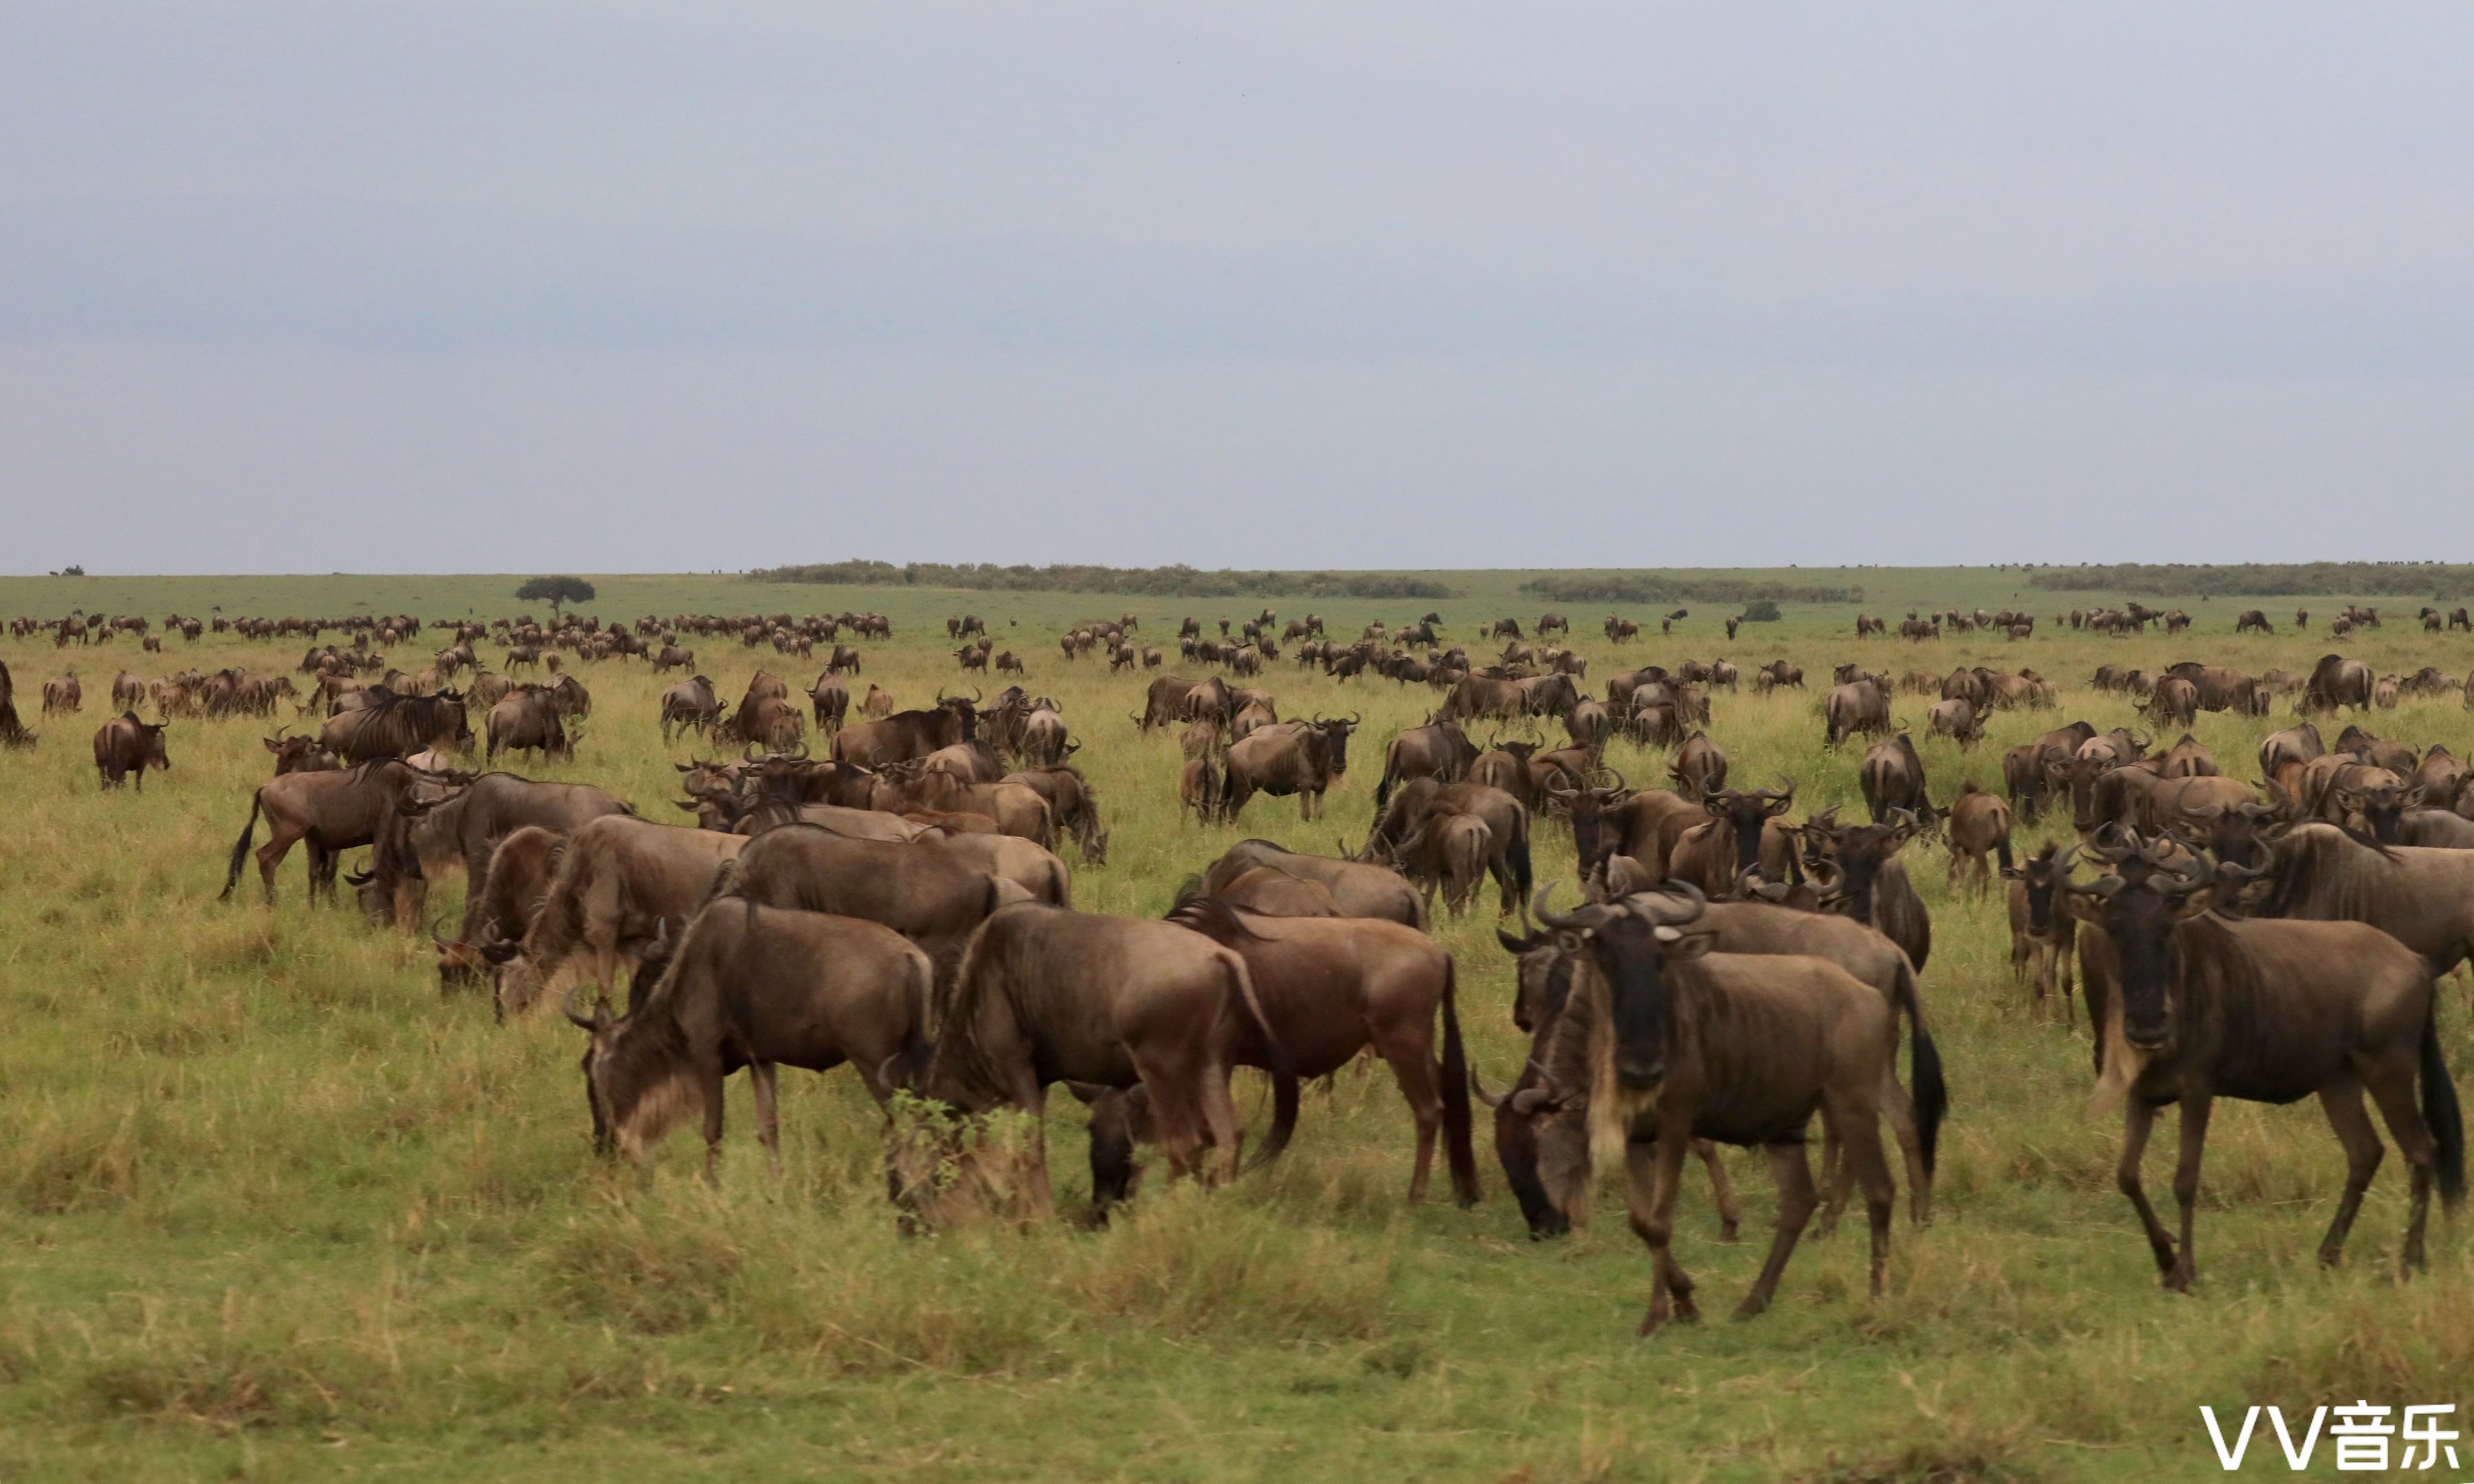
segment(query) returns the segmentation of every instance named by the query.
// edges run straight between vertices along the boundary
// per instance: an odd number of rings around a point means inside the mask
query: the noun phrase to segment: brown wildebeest
[[[1828,909],[1848,915],[1880,930],[1905,952],[1918,973],[1925,969],[1931,946],[1930,918],[1897,854],[1905,842],[1922,827],[1918,815],[1904,809],[1892,811],[1890,820],[1869,825],[1838,826],[1833,806],[1810,817],[1799,832],[1807,851],[1807,870],[1832,877],[1822,900]]]
[[[2423,1267],[2425,1222],[2435,1175],[2448,1209],[2462,1203],[2464,1131],[2438,1041],[2431,963],[2384,932],[2355,922],[2230,920],[2209,911],[2219,874],[2251,873],[2188,858],[2169,868],[2135,838],[2108,854],[2124,868],[2074,892],[2089,929],[2081,948],[2092,1021],[2098,1029],[2100,1085],[2126,1096],[2124,1141],[2116,1180],[2141,1219],[2166,1288],[2186,1292],[2195,1277],[2194,1232],[2201,1162],[2213,1100],[2219,1095],[2281,1105],[2316,1092],[2347,1157],[2348,1174],[2335,1217],[2318,1249],[2321,1263],[2335,1263],[2384,1151],[2362,1099],[2367,1089],[2413,1173],[2400,1272]],[[2180,1146],[2174,1186],[2181,1218],[2178,1243],[2158,1218],[2140,1183],[2142,1157],[2159,1107],[2180,1104]]]
[[[1447,910],[1454,919],[1464,916],[1484,879],[1495,848],[1492,831],[1484,818],[1477,815],[1437,810],[1428,812],[1417,832],[1395,850],[1394,856],[1404,876],[1419,889],[1430,909],[1437,887],[1441,887]]]
[[[710,732],[720,721],[721,707],[711,681],[699,674],[687,681],[675,683],[664,692],[660,705],[660,724],[664,745],[670,743],[674,732]]]
[[[1930,813],[1925,767],[1907,733],[1902,730],[1888,739],[1870,746],[1859,764],[1859,788],[1877,824],[1886,821],[1894,810],[1907,809],[1922,817]]]
[[[502,699],[492,707],[485,720],[487,742],[484,763],[494,763],[497,751],[537,751],[544,761],[574,760],[573,747],[562,714],[546,687],[525,685]]]
[[[1689,883],[1710,898],[1730,892],[1742,869],[1758,865],[1774,879],[1784,879],[1793,873],[1793,839],[1780,820],[1792,804],[1796,786],[1793,778],[1783,778],[1783,789],[1720,790],[1700,801],[1706,819],[1684,830],[1668,847],[1664,866],[1669,877]]]
[[[1242,910],[1225,898],[1184,895],[1165,919],[1235,952],[1246,964],[1269,1036],[1286,1059],[1290,1075],[1275,1078],[1273,1119],[1253,1163],[1268,1164],[1287,1146],[1297,1122],[1298,1080],[1332,1074],[1369,1048],[1389,1065],[1416,1123],[1416,1153],[1409,1200],[1424,1200],[1439,1133],[1457,1203],[1466,1208],[1479,1199],[1467,1063],[1456,1010],[1456,974],[1450,954],[1424,935],[1395,922],[1324,917],[1285,917]],[[1095,1110],[1092,1157],[1095,1206],[1129,1194],[1132,1149],[1121,1141],[1127,1119],[1105,1119]],[[1275,1059],[1249,1026],[1241,1025],[1230,1053],[1233,1065],[1271,1068]],[[1442,1055],[1438,1064],[1436,1027],[1440,1013]],[[1142,1100],[1140,1089],[1117,1096]],[[1104,1150],[1104,1129],[1115,1136]]]
[[[1964,698],[1953,698],[1935,702],[1928,710],[1928,726],[1932,733],[1952,737],[1962,753],[1970,751],[1983,740],[1983,720],[1974,704]]]
[[[653,824],[623,814],[588,820],[569,836],[540,907],[521,940],[483,945],[484,957],[502,968],[499,1000],[507,1013],[521,1013],[557,983],[580,955],[597,998],[615,985],[620,969],[638,967],[667,922],[686,922],[709,895],[721,867],[751,843],[740,835]]]
[[[48,717],[58,714],[74,714],[82,708],[82,684],[75,671],[43,682],[41,715]]]
[[[861,705],[861,714],[872,719],[889,718],[893,713],[895,703],[892,693],[883,689],[871,682]]]
[[[337,771],[341,766],[340,760],[330,752],[319,746],[316,738],[306,735],[285,735],[286,728],[279,728],[277,735],[261,739],[268,752],[273,754],[276,762],[275,776],[279,777],[297,772]]]
[[[1540,906],[1538,915],[1596,970],[1567,1007],[1543,1064],[1556,1101],[1567,1076],[1586,1085],[1590,1143],[1601,1163],[1624,1158],[1631,1222],[1651,1251],[1656,1276],[1640,1332],[1650,1334],[1671,1318],[1696,1319],[1692,1282],[1673,1257],[1669,1242],[1682,1166],[1695,1137],[1767,1149],[1782,1201],[1777,1232],[1761,1272],[1735,1313],[1742,1319],[1763,1312],[1818,1198],[1805,1151],[1806,1132],[1816,1113],[1834,1130],[1846,1154],[1841,1182],[1852,1179],[1864,1193],[1872,1239],[1870,1288],[1879,1297],[1887,1262],[1894,1186],[1880,1142],[1880,1096],[1897,1033],[1896,1014],[1880,993],[1827,960],[1801,956],[1711,953],[1712,934],[1686,932],[1705,904],[1693,894],[1643,896],[1558,917]],[[1919,1016],[1910,1023],[1920,1111],[1937,1130],[1942,1092],[1937,1054]]]
[[[305,845],[308,852],[309,898],[313,906],[321,891],[333,902],[337,864],[343,850],[374,845],[412,790],[425,780],[425,776],[398,759],[382,758],[339,771],[303,771],[281,775],[254,792],[252,810],[231,852],[227,881],[219,899],[230,900],[247,860],[256,823],[264,815],[271,836],[255,854],[268,905],[275,902],[275,872],[295,843]]]
[[[166,725],[142,723],[132,710],[104,724],[93,736],[92,751],[101,788],[113,788],[133,778],[136,791],[142,793],[144,773],[151,768],[168,772],[171,768],[164,741]]]
[[[1354,860],[1407,865],[1413,852],[1425,855],[1431,876],[1450,877],[1450,854],[1440,838],[1428,842],[1441,855],[1419,850],[1428,818],[1436,813],[1471,816],[1485,824],[1487,852],[1482,861],[1498,885],[1500,915],[1510,916],[1531,887],[1531,811],[1512,794],[1473,778],[1446,785],[1430,778],[1414,778],[1395,792],[1379,812]],[[1473,831],[1460,827],[1464,846],[1474,843]]]
[[[2077,849],[2049,842],[2023,865],[2002,869],[2008,881],[2008,916],[2011,938],[2010,965],[2015,982],[2032,973],[2037,1007],[2041,1014],[2049,990],[2057,990],[2068,1024],[2075,1025],[2073,993],[2073,964],[2076,945],[2077,922],[2066,910],[2057,911],[2056,892],[2068,883],[2071,864]]]
[[[2264,610],[2253,609],[2244,610],[2239,615],[2234,629],[2237,634],[2255,630],[2264,634],[2272,634],[2274,631]]]
[[[1231,879],[1215,896],[1219,899],[1259,915],[1277,917],[1316,917],[1338,918],[1344,915],[1331,892],[1318,882],[1298,877],[1273,867],[1255,867]],[[1194,876],[1179,888],[1178,900],[1201,894],[1201,877]]]
[[[1242,1137],[1227,1084],[1239,1038],[1249,1031],[1261,1039],[1280,1077],[1294,1074],[1269,1029],[1243,958],[1200,933],[1159,922],[1018,903],[995,912],[974,935],[947,1001],[920,1089],[926,1098],[971,1116],[1003,1105],[1029,1113],[1033,1125],[1024,1169],[1033,1215],[1054,1212],[1040,1121],[1048,1085],[1059,1081],[1145,1089],[1148,1116],[1175,1178],[1237,1174]],[[978,1157],[954,1133],[896,1132],[891,1176],[894,1200],[933,1224],[958,1213],[953,1169],[971,1171]]]
[[[1340,858],[1293,852],[1271,841],[1250,838],[1227,849],[1203,874],[1201,890],[1217,897],[1248,872],[1266,867],[1321,885],[1330,893],[1343,916],[1387,920],[1423,930],[1429,918],[1419,893],[1395,873],[1381,867]]]
[[[566,834],[561,831],[529,825],[516,828],[497,843],[478,879],[468,878],[465,921],[459,937],[451,941],[432,930],[442,990],[497,974],[482,950],[490,945],[519,939],[544,900]]]
[[[920,944],[944,975],[950,973],[972,931],[1005,901],[1025,899],[1030,894],[944,850],[869,839],[847,838],[821,826],[797,822],[769,829],[748,842],[716,882],[715,895],[731,894],[766,905],[861,918],[881,923]]]
[[[1951,806],[1945,825],[1950,852],[1948,887],[1953,895],[1959,890],[1962,875],[1969,877],[1972,889],[1979,894],[1990,889],[1993,876],[1988,855],[1997,853],[2001,871],[2005,877],[2013,871],[2011,808],[1999,797],[1984,791],[1972,779],[1967,781]]]
[[[1825,699],[1825,746],[1835,747],[1843,737],[1859,734],[1877,736],[1891,730],[1887,691],[1869,676],[1836,685]]]
[[[1190,813],[1195,826],[1206,826],[1224,818],[1222,772],[1211,754],[1188,757],[1182,765],[1178,785],[1180,819]]]
[[[1383,809],[1395,787],[1412,778],[1430,778],[1443,784],[1464,779],[1480,753],[1456,721],[1444,718],[1421,727],[1403,730],[1386,747],[1384,773],[1375,789],[1374,802],[1378,812]]]
[[[2370,708],[2375,677],[2368,664],[2331,654],[2321,657],[2306,680],[2296,708],[2305,713],[2318,712],[2333,713],[2347,705],[2362,712]]]
[[[331,715],[322,727],[320,743],[350,764],[403,755],[425,750],[461,754],[468,750],[473,733],[463,697],[449,689],[430,696],[401,694],[380,685],[364,690],[365,705]]]
[[[702,1108],[708,1182],[717,1177],[727,1076],[747,1067],[755,1099],[760,1143],[780,1171],[775,1067],[784,1064],[822,1073],[848,1061],[881,1107],[900,1081],[915,1075],[926,1056],[933,973],[927,955],[897,934],[874,922],[818,913],[778,910],[723,898],[699,911],[675,942],[665,937],[647,951],[631,989],[629,1013],[615,1020],[597,1000],[589,1018],[574,1008],[580,983],[570,992],[563,1012],[592,1038],[583,1065],[596,1145],[643,1161],[692,1097]]]
[[[1229,746],[1224,762],[1223,816],[1232,822],[1254,794],[1299,797],[1302,820],[1322,818],[1323,795],[1333,780],[1346,774],[1346,741],[1359,717],[1325,720],[1319,713],[1310,721],[1283,723],[1261,729]]]

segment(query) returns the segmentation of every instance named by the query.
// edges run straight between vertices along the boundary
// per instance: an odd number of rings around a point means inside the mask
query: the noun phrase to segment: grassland
[[[1494,1173],[1476,1210],[1404,1207],[1409,1125],[1385,1077],[1342,1075],[1279,1167],[1212,1194],[1156,1188],[1112,1228],[898,1237],[884,1203],[871,1110],[847,1074],[785,1081],[786,1175],[767,1176],[739,1086],[721,1185],[702,1185],[691,1130],[643,1170],[590,1155],[573,1031],[552,1014],[498,1028],[478,996],[440,997],[426,945],[303,906],[297,855],[275,911],[213,899],[264,756],[254,723],[175,723],[172,771],[137,793],[99,794],[85,748],[114,668],[292,664],[298,650],[175,639],[160,658],[123,644],[72,654],[91,698],[82,718],[36,719],[38,683],[65,661],[47,642],[1,647],[41,747],[0,765],[0,1477],[156,1479],[214,1477],[1134,1479],[2175,1479],[2218,1476],[2198,1405],[2454,1401],[2474,1365],[2474,1288],[2462,1229],[2438,1228],[2430,1280],[2400,1288],[2385,1277],[2404,1217],[2397,1161],[2382,1172],[2341,1272],[2311,1264],[2342,1168],[2316,1110],[2220,1107],[2210,1147],[2196,1296],[2163,1295],[2113,1180],[2115,1120],[2089,1113],[2086,1035],[2034,1019],[2008,975],[2001,904],[1950,897],[1937,848],[1910,862],[1937,923],[1927,987],[1956,1095],[1933,1228],[1898,1231],[1892,1294],[1865,1303],[1860,1241],[1808,1242],[1766,1318],[1632,1339],[1647,1274],[1611,1188],[1580,1235],[1533,1245]],[[1156,914],[1179,878],[1246,833],[1321,849],[1363,830],[1382,741],[1431,705],[1424,691],[1274,671],[1284,709],[1365,712],[1355,769],[1320,827],[1266,799],[1233,830],[1179,826],[1173,743],[1138,743],[1127,719],[1141,682],[1055,658],[1055,625],[1085,612],[1242,614],[1253,606],[602,577],[599,612],[883,608],[899,636],[868,651],[866,679],[919,698],[952,678],[941,615],[977,610],[1073,719],[1115,837],[1108,868],[1076,870],[1081,906]],[[1710,611],[1624,656],[1905,664],[2027,663],[2063,682],[2063,716],[2124,722],[2127,704],[2084,688],[2099,661],[2307,665],[2320,639],[2235,637],[2222,602],[2184,640],[1855,643],[1840,611],[1798,610],[1726,645]],[[0,579],[0,611],[509,611],[501,578]],[[1794,773],[1803,805],[1853,801],[1855,753],[1824,754],[1812,696],[1719,696],[1713,732],[1747,781]],[[642,668],[587,668],[597,718],[571,777],[606,782],[660,816],[672,779]],[[1496,1084],[1517,1065],[1505,959],[1484,915],[1439,927],[1459,957],[1474,1056]],[[2054,600],[2012,574],[1852,569],[1874,610]],[[1338,627],[1433,606],[1464,635],[1479,617],[1538,610],[1512,574],[1453,574],[1462,596],[1430,604],[1315,604]],[[1687,1186],[1678,1252],[1721,1307],[1751,1280],[1759,1243],[1721,1246],[1698,1182]],[[2474,643],[2389,627],[2346,646],[2384,671],[2474,665]],[[2051,720],[2004,714],[1973,758],[1924,742],[1937,799]],[[2381,714],[2377,730],[2468,751],[2469,716],[2451,700]],[[2209,715],[2196,731],[2239,774],[2269,723]],[[1079,1111],[1061,1098],[1053,1133],[1063,1197],[1079,1189]],[[758,657],[708,647],[703,669],[735,693]],[[2464,1003],[2452,993],[2443,1021],[2454,1064],[2469,1065]],[[1756,1236],[1771,1203],[1764,1174],[1738,1161]],[[1539,876],[1570,878],[1569,841],[1545,830]],[[1576,613],[1596,674],[1617,658]],[[1613,760],[1642,783],[1656,763],[1620,747]]]

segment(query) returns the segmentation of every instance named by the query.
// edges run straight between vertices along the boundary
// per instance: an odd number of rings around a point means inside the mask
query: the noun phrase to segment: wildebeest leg
[[[267,905],[274,906],[276,899],[276,874],[281,860],[295,842],[295,837],[290,837],[280,832],[280,826],[271,826],[271,839],[255,852],[261,876]]]
[[[778,1134],[777,1069],[774,1063],[754,1060],[749,1065],[750,1084],[753,1090],[759,1139],[767,1156],[771,1172],[777,1180],[782,1172]]]
[[[1696,1138],[1690,1141],[1692,1153],[1703,1161],[1710,1180],[1713,1200],[1720,1217],[1722,1241],[1732,1242],[1736,1239],[1741,1218],[1741,1208],[1730,1176],[1717,1146],[1710,1139]]]
[[[1225,1177],[1233,1181],[1240,1171],[1243,1137],[1231,1095],[1229,1068],[1216,1065],[1205,1072],[1201,1089],[1203,1117],[1214,1148],[1225,1152]],[[1211,1183],[1210,1170],[1205,1168],[1206,1184]]]
[[[2337,1264],[2365,1193],[2384,1157],[2384,1148],[2363,1102],[2363,1084],[2357,1076],[2349,1073],[2320,1089],[2318,1095],[2324,1113],[2344,1150],[2347,1161],[2347,1176],[2337,1212],[2317,1251],[2317,1259],[2323,1267]]]
[[[2438,1155],[2437,1138],[2414,1102],[2415,1075],[2399,1071],[2392,1075],[2377,1075],[2369,1080],[2369,1089],[2411,1171],[2411,1198],[2409,1221],[2400,1257],[2400,1272],[2421,1271],[2426,1265],[2424,1238]]]
[[[2145,1230],[2159,1270],[2170,1275],[2174,1267],[2175,1252],[2171,1236],[2164,1228],[2145,1191],[2140,1175],[2146,1147],[2155,1120],[2156,1107],[2134,1097],[2125,1108],[2124,1143],[2117,1170],[2117,1187],[2131,1201]]]
[[[1670,1243],[1673,1206],[1679,1186],[1682,1164],[1690,1141],[1687,1128],[1674,1128],[1665,1137],[1631,1138],[1626,1145],[1627,1202],[1632,1229],[1650,1248],[1654,1265],[1653,1292],[1638,1332],[1643,1337],[1654,1333],[1671,1317],[1689,1324],[1700,1317],[1691,1296],[1693,1284],[1672,1257]]]
[[[2194,1233],[2202,1157],[2212,1106],[2211,1094],[2186,1092],[2180,1103],[2180,1139],[2174,1189],[2179,1209],[2180,1240],[2176,1261],[2164,1278],[2167,1288],[2186,1293],[2195,1277]]]
[[[706,1144],[704,1178],[708,1185],[717,1185],[720,1151],[724,1123],[724,1074],[720,1058],[716,1055],[695,1065],[692,1074],[703,1105],[703,1132]]]
[[[1432,1156],[1443,1118],[1440,1074],[1429,1037],[1394,1034],[1377,1042],[1376,1048],[1389,1064],[1416,1124],[1416,1149],[1409,1201],[1414,1204],[1424,1201],[1428,1189]]]
[[[336,904],[336,880],[341,852],[329,850],[311,841],[306,845],[309,892],[309,905],[315,906],[322,893],[330,906]]]
[[[1886,1069],[1880,1091],[1880,1112],[1891,1127],[1893,1137],[1901,1149],[1906,1177],[1909,1183],[1911,1221],[1920,1228],[1931,1223],[1930,1182],[1924,1163],[1912,1099],[1892,1069]]]
[[[1757,1280],[1733,1314],[1736,1320],[1750,1319],[1765,1311],[1798,1239],[1818,1203],[1805,1145],[1797,1140],[1771,1144],[1765,1148],[1780,1202],[1773,1243]]]

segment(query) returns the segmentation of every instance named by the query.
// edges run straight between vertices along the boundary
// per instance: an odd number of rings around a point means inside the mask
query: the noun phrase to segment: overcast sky
[[[841,557],[1328,567],[2474,557],[2474,5],[2065,5],[864,4],[497,0],[142,5],[20,0],[0,8],[0,569],[141,572],[725,568]]]

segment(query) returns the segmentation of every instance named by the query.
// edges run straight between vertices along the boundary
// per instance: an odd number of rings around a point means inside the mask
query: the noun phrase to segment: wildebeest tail
[[[1277,1159],[1295,1130],[1298,1100],[1298,1077],[1295,1063],[1273,1031],[1258,998],[1243,959],[1232,950],[1222,948],[1220,955],[1224,970],[1228,977],[1232,995],[1242,1005],[1262,1039],[1274,1090],[1274,1113],[1273,1124],[1249,1168],[1258,1168]]]
[[[1908,1017],[1910,1028],[1912,1093],[1915,1105],[1920,1160],[1928,1176],[1934,1171],[1939,1129],[1948,1112],[1948,1096],[1941,1061],[1926,1023],[1911,967],[1903,962],[1899,967],[1895,987],[1898,1009]]]
[[[2010,837],[2005,833],[1997,840],[1996,845],[2000,867],[2005,873],[2014,869],[2014,860]]]
[[[2435,1139],[2438,1181],[2444,1208],[2452,1211],[2462,1205],[2464,1194],[2464,1137],[2461,1107],[2445,1063],[2437,1026],[2438,995],[2435,992],[2422,1034],[2420,1051],[2421,1113]]]
[[[1384,807],[1393,789],[1398,780],[1397,740],[1387,751],[1385,767],[1373,796],[1374,804],[1378,814]]]
[[[1446,954],[1444,986],[1441,999],[1443,1041],[1441,1063],[1443,1137],[1446,1158],[1457,1199],[1464,1208],[1475,1204],[1481,1194],[1473,1146],[1470,1071],[1456,1010],[1456,962]]]
[[[254,792],[252,809],[242,831],[230,854],[227,882],[218,899],[228,900],[235,888],[253,839],[255,826],[260,814],[262,803],[262,792]]]

